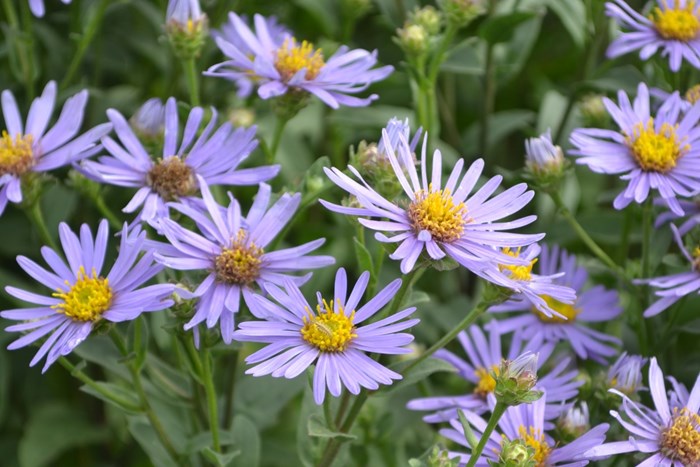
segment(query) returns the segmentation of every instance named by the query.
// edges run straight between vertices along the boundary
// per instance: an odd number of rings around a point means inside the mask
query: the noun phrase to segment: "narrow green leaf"
[[[308,435],[312,437],[327,438],[339,438],[342,440],[353,440],[358,438],[354,435],[335,431],[330,429],[326,424],[322,416],[318,414],[314,414],[309,417],[307,428],[308,426]]]

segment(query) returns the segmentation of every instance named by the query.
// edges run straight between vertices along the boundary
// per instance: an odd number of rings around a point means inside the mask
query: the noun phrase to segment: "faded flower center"
[[[547,295],[541,295],[541,298],[545,301],[549,308],[565,317],[566,319],[560,317],[556,315],[548,316],[543,313],[533,306],[532,311],[541,321],[548,323],[570,323],[576,320],[576,316],[581,312],[572,304],[565,304]]]
[[[220,254],[216,257],[214,267],[217,279],[222,282],[230,284],[244,285],[252,282],[259,277],[262,261],[261,256],[265,253],[263,249],[258,247],[253,243],[246,244],[247,232],[241,228],[238,233],[230,248],[224,248]]]
[[[696,84],[687,90],[684,96],[684,99],[689,102],[689,103],[694,104],[699,100],[700,100],[700,84]]]
[[[0,139],[0,176],[8,174],[16,176],[20,176],[28,171],[33,165],[35,160],[32,148],[33,140],[33,136],[30,134],[22,136],[21,134],[15,135],[14,139],[4,130]]]
[[[677,461],[687,466],[695,466],[700,465],[700,416],[696,413],[692,413],[686,408],[680,410],[676,407],[674,411],[672,424],[661,433],[660,445],[662,454],[672,460]]]
[[[316,305],[317,315],[312,314],[307,308],[308,317],[303,317],[304,325],[301,330],[302,338],[308,343],[314,346],[323,352],[341,352],[345,350],[353,338],[357,337],[353,323],[355,311],[346,317],[343,307],[339,305],[337,313],[333,311],[334,305],[333,300],[329,303],[323,299],[323,310],[320,304]]]
[[[496,386],[496,382],[493,376],[495,374],[497,377],[499,373],[499,365],[492,365],[490,369],[480,367],[475,370],[475,374],[478,379],[477,385],[473,392],[484,399],[489,394],[494,392]]]
[[[683,7],[680,0],[666,0],[663,2],[665,8],[655,7],[649,17],[661,37],[668,39],[682,41],[689,41],[696,38],[700,27],[700,21],[697,15],[695,1],[689,1]]]
[[[176,200],[177,198],[193,194],[196,190],[196,183],[193,170],[178,156],[170,156],[157,162],[148,173],[146,178],[148,185],[166,201]]]
[[[547,443],[541,431],[531,426],[527,430],[522,424],[518,429],[518,433],[520,437],[526,444],[534,449],[534,459],[536,462],[536,467],[543,467],[548,464],[546,462],[551,452],[551,448]]]
[[[104,312],[110,307],[113,297],[113,293],[108,281],[108,279],[98,276],[95,270],[92,271],[92,276],[87,275],[83,266],[81,266],[78,275],[77,281],[72,286],[67,280],[65,285],[69,286],[67,293],[61,289],[51,295],[64,301],[51,307],[77,321],[98,321]]]
[[[424,230],[429,232],[433,238],[439,241],[448,243],[459,239],[463,233],[467,208],[463,202],[455,205],[452,195],[448,189],[434,191],[431,184],[427,193],[422,190],[416,193],[416,199],[409,205],[407,214],[412,227],[419,232]]]
[[[534,258],[528,265],[507,265],[499,264],[499,270],[504,271],[506,270],[510,272],[510,278],[517,281],[530,281],[532,278],[532,269],[538,258]],[[520,246],[514,251],[507,247],[502,250],[502,253],[515,258],[518,258],[521,250]]]
[[[690,149],[689,145],[682,145],[677,136],[675,127],[667,123],[663,124],[658,132],[655,129],[653,117],[646,124],[638,123],[634,128],[633,135],[628,135],[626,139],[635,159],[642,170],[665,173],[673,169],[676,165],[679,158],[683,156],[686,151]]]
[[[288,81],[298,72],[303,69],[306,69],[305,80],[311,80],[316,78],[325,64],[321,49],[315,49],[312,43],[304,41],[298,46],[294,38],[286,38],[281,46],[276,52],[275,67],[284,81]]]

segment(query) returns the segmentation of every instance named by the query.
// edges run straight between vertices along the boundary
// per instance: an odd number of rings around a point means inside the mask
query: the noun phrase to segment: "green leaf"
[[[233,436],[233,448],[240,453],[236,458],[236,465],[251,467],[256,467],[260,464],[261,450],[261,440],[258,428],[249,418],[243,415],[236,415],[233,420],[232,434]]]
[[[156,433],[150,425],[145,417],[141,416],[129,417],[128,424],[128,429],[132,436],[139,444],[143,449],[152,463],[156,467],[171,467],[174,461],[163,447],[160,442]]]
[[[635,67],[631,65],[624,65],[624,66],[613,68],[606,71],[603,75],[588,81],[584,82],[585,86],[606,92],[616,92],[620,90],[630,93],[636,93],[638,83],[645,81],[644,75]]]
[[[108,432],[105,426],[96,426],[85,419],[82,411],[57,403],[53,403],[41,406],[36,409],[27,423],[24,434],[18,446],[18,454],[20,466],[33,467],[40,467],[53,464],[61,454],[70,449],[80,446],[102,442],[108,440]]]
[[[146,358],[148,348],[149,336],[149,330],[147,322],[143,317],[138,317],[138,318],[130,322],[127,331],[127,348],[133,349],[135,362],[137,368],[140,369],[142,368]]]
[[[353,242],[356,256],[358,264],[360,271],[368,271],[371,273],[371,277],[376,283],[376,275],[374,269],[373,259],[371,254],[364,244],[363,244],[355,237],[353,237]],[[369,289],[373,289],[373,285],[369,285]]]
[[[532,12],[517,11],[509,14],[492,16],[482,23],[478,31],[478,36],[491,44],[495,44],[510,41],[517,27],[521,24],[529,20],[536,15]]]
[[[124,400],[137,408],[140,404],[139,400],[135,393],[125,387],[112,383],[98,381],[96,384],[108,392],[113,394],[119,398]],[[84,385],[79,388],[84,392],[113,406],[118,408],[123,411],[129,413],[137,413],[132,408],[119,403],[113,399],[106,396],[89,386]]]
[[[547,7],[551,9],[553,13],[557,15],[576,45],[581,48],[584,44],[586,39],[586,14],[584,0],[546,0]]]
[[[469,444],[472,450],[476,448],[478,441],[467,419],[466,418],[462,409],[458,409],[458,416],[464,432],[465,438]]]
[[[204,457],[210,461],[215,465],[219,467],[225,467],[229,465],[232,461],[240,455],[240,451],[238,450],[224,454],[215,452],[211,447],[207,447],[201,451]],[[247,464],[241,463],[240,465],[249,465]]]
[[[437,372],[456,372],[456,369],[450,364],[442,360],[431,358],[427,358],[421,362],[415,367],[411,369],[410,373],[397,383],[380,390],[380,392],[389,393],[403,389],[416,383],[426,378],[430,375]],[[410,359],[406,361],[401,361],[390,366],[391,369],[402,374],[403,369],[411,363]]]
[[[339,438],[342,440],[353,440],[358,438],[354,435],[335,431],[330,429],[326,424],[322,415],[318,414],[314,414],[309,417],[307,426],[308,430],[308,435],[312,437],[327,438]]]
[[[457,45],[449,51],[448,57],[440,66],[441,70],[457,74],[472,75],[482,75],[484,71],[484,66],[483,61],[477,52],[477,42],[474,38],[470,38]]]

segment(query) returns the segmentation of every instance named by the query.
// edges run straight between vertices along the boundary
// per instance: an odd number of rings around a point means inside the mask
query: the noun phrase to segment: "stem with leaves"
[[[469,460],[466,465],[466,467],[473,467],[479,459],[486,445],[486,444],[502,416],[505,412],[508,406],[504,402],[497,401],[484,431],[477,446],[472,452]]]
[[[110,3],[109,0],[100,0],[88,20],[75,52],[61,83],[61,89],[67,88],[71,83],[80,65],[89,46],[93,41],[95,35],[100,28],[107,8]]]
[[[29,219],[36,227],[43,242],[57,252],[60,252],[58,246],[54,240],[48,229],[44,218],[39,199],[37,199],[24,209]]]
[[[202,379],[205,390],[207,402],[209,418],[210,428],[212,436],[213,448],[216,453],[221,453],[221,447],[219,431],[219,420],[218,413],[217,396],[214,384],[212,366],[212,358],[209,351],[204,351],[202,357]]]

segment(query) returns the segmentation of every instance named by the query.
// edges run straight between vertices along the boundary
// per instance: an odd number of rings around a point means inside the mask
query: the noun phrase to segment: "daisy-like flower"
[[[606,4],[606,13],[628,31],[623,33],[611,43],[607,51],[607,57],[614,58],[636,50],[640,50],[640,59],[647,60],[661,49],[661,54],[668,57],[670,69],[675,72],[679,70],[684,59],[696,68],[700,68],[700,12],[695,0],[658,0],[647,18],[634,10],[624,0],[615,0]]]
[[[111,130],[112,126],[107,123],[98,125],[77,137],[82,124],[84,112],[88,97],[88,92],[83,90],[67,100],[55,125],[47,131],[56,101],[56,83],[51,81],[46,86],[41,96],[32,102],[25,125],[22,121],[18,107],[13,94],[7,90],[2,92],[2,109],[6,128],[0,138],[0,215],[4,210],[9,202],[20,203],[23,198],[21,187],[22,178],[33,172],[46,172],[93,155],[101,149],[96,143]]]
[[[432,423],[444,422],[457,417],[457,410],[460,409],[481,414],[489,409],[488,397],[493,395],[496,385],[493,375],[497,373],[504,359],[512,361],[521,354],[530,350],[536,350],[539,354],[537,362],[538,377],[535,389],[546,391],[548,395],[545,420],[555,419],[571,405],[564,402],[576,397],[583,381],[576,381],[577,371],[567,371],[571,359],[563,359],[550,370],[545,372],[540,370],[550,357],[554,348],[553,344],[538,342],[533,342],[523,348],[522,341],[514,340],[507,354],[503,354],[502,349],[501,336],[496,325],[491,329],[487,338],[479,327],[474,325],[470,327],[469,332],[462,332],[457,336],[467,356],[467,361],[445,349],[438,350],[434,356],[451,364],[457,370],[457,374],[467,382],[474,386],[470,393],[456,396],[440,396],[414,399],[407,404],[408,409],[433,412],[423,418],[425,422]]]
[[[476,462],[476,466],[488,466],[490,461],[497,462],[505,444],[519,440],[534,451],[535,466],[542,467],[568,466],[573,467],[587,465],[594,456],[587,454],[587,450],[604,442],[609,424],[600,424],[563,446],[546,432],[545,413],[547,392],[541,398],[530,404],[523,404],[508,408],[498,422],[499,434],[495,429],[491,434],[480,457]],[[471,449],[466,439],[462,425],[457,419],[450,420],[451,428],[440,430],[440,434],[461,445]],[[487,421],[473,412],[464,412],[466,419],[474,429],[474,433],[478,439],[486,429]],[[470,454],[451,452],[449,458],[456,458],[461,462],[467,462],[470,458]]]
[[[43,17],[45,13],[45,9],[44,0],[29,0],[29,7],[34,16],[39,17]],[[71,3],[71,0],[60,0],[65,4]]]
[[[609,370],[606,377],[606,383],[608,388],[615,389],[629,396],[635,394],[638,390],[642,388],[642,370],[648,359],[638,355],[629,355],[624,351]]]
[[[393,70],[392,66],[373,68],[377,63],[377,53],[359,49],[351,50],[343,45],[329,59],[325,59],[321,50],[306,41],[299,42],[292,36],[285,34],[275,34],[278,30],[269,31],[267,20],[259,14],[254,16],[254,33],[239,16],[232,12],[229,16],[231,26],[235,32],[234,38],[239,38],[244,44],[228,41],[225,36],[216,37],[216,43],[229,60],[210,67],[205,75],[223,77],[237,82],[241,79],[251,79],[259,85],[258,95],[264,99],[280,96],[290,92],[301,91],[313,94],[330,107],[337,108],[342,105],[355,107],[368,105],[379,96],[373,94],[364,99],[350,95],[364,91],[372,83],[386,78]]]
[[[551,136],[551,130],[548,129],[547,132],[536,138],[531,138],[525,141],[526,157],[526,165],[533,173],[550,172],[559,172],[563,166],[565,161],[561,147],[554,145]]]
[[[194,316],[185,326],[186,331],[204,322],[210,329],[219,321],[223,339],[227,344],[232,341],[234,328],[234,315],[239,311],[241,294],[249,309],[259,316],[257,309],[255,283],[262,292],[266,292],[270,284],[283,285],[287,279],[299,287],[311,277],[311,273],[301,276],[293,276],[294,272],[323,267],[334,263],[334,258],[329,256],[306,256],[324,243],[325,239],[319,239],[297,247],[268,251],[264,250],[295,214],[301,199],[300,194],[284,194],[270,207],[271,189],[269,185],[262,184],[248,215],[243,219],[238,201],[232,198],[228,207],[224,208],[215,202],[206,184],[200,183],[205,207],[204,212],[183,204],[173,203],[172,208],[191,218],[196,224],[201,233],[195,233],[166,218],[160,221],[159,228],[172,245],[157,247],[156,260],[170,268],[180,270],[205,270],[209,273],[193,294],[199,298]]]
[[[678,231],[681,236],[685,235],[692,230],[695,226],[700,225],[700,198],[696,198],[693,200],[679,200],[679,203],[685,215],[684,216],[680,216],[670,211],[666,211],[659,214],[655,221],[655,227],[657,228],[667,223],[680,219],[684,219],[682,223],[678,227]],[[655,200],[655,205],[658,205],[660,200]]]
[[[638,466],[663,466],[684,467],[700,465],[700,375],[696,381],[683,406],[670,406],[666,390],[663,373],[658,365],[656,358],[652,358],[649,371],[649,386],[654,406],[654,410],[634,401],[624,394],[614,389],[609,391],[622,397],[621,414],[615,410],[610,412],[631,435],[629,440],[607,443],[593,448],[586,452],[586,456],[604,457],[633,452],[653,454]]]
[[[174,302],[167,298],[174,292],[174,286],[169,284],[142,286],[164,268],[154,262],[152,250],[141,255],[147,235],[137,226],[129,232],[125,226],[121,234],[119,253],[109,272],[103,274],[108,237],[108,223],[103,219],[94,238],[90,229],[86,224],[82,225],[78,237],[64,222],[58,227],[66,263],[57,252],[46,246],[41,249],[41,253],[50,270],[23,256],[17,258],[20,267],[33,278],[55,292],[47,296],[8,286],[7,293],[20,300],[37,305],[36,307],[7,310],[0,312],[2,318],[22,322],[5,328],[11,332],[21,332],[25,334],[10,344],[7,349],[12,350],[27,346],[49,334],[30,363],[32,367],[46,356],[43,372],[60,357],[68,354],[88,337],[94,326],[103,319],[114,323],[136,319],[142,312],[158,311],[170,307]]]
[[[336,168],[324,169],[327,175],[335,184],[356,197],[360,207],[347,207],[320,200],[322,204],[331,211],[360,217],[359,222],[367,228],[378,231],[375,237],[379,242],[400,244],[389,258],[401,261],[401,271],[405,274],[412,270],[424,250],[432,260],[440,260],[448,256],[476,274],[497,262],[513,265],[524,265],[528,263],[494,249],[503,247],[520,247],[540,240],[544,234],[531,235],[501,232],[533,223],[537,216],[528,216],[507,222],[500,221],[517,212],[529,202],[534,195],[523,182],[491,198],[500,185],[502,177],[496,176],[490,179],[475,193],[471,194],[483,170],[484,162],[480,159],[474,162],[462,177],[464,159],[458,160],[443,187],[442,180],[442,163],[440,150],[436,150],[433,157],[431,178],[427,176],[427,142],[424,138],[421,156],[421,174],[419,178],[413,159],[413,152],[405,137],[399,134],[398,151],[386,144],[386,153],[395,175],[407,197],[405,205],[395,203],[385,198],[365,181],[358,170],[351,166],[347,167],[359,182],[348,176]],[[382,137],[388,141],[390,137],[385,130]],[[370,217],[383,218],[387,220],[375,220]],[[380,232],[391,232],[390,237]]]
[[[655,316],[671,306],[683,297],[692,293],[700,293],[700,246],[696,247],[692,252],[689,252],[684,245],[678,230],[674,225],[671,225],[674,237],[683,255],[690,262],[690,270],[676,274],[655,278],[639,280],[634,282],[641,283],[647,283],[656,289],[654,293],[659,299],[645,310],[643,316],[647,318]]]
[[[540,296],[556,314],[547,315],[531,305],[529,299],[515,294],[508,302],[493,307],[489,310],[496,313],[525,312],[518,315],[495,322],[501,333],[515,332],[516,338],[528,341],[535,340],[556,343],[562,341],[568,342],[579,357],[585,359],[589,358],[604,363],[606,358],[615,355],[617,351],[608,344],[620,345],[620,340],[590,328],[583,323],[599,322],[612,320],[622,313],[617,292],[599,285],[587,288],[588,272],[582,267],[577,265],[575,256],[556,246],[550,248],[544,245],[538,262],[540,275],[553,276],[560,272],[564,275],[552,279],[554,283],[566,286],[575,290],[577,297],[575,302],[568,304],[559,301],[547,295]]]
[[[700,189],[700,133],[693,131],[700,118],[700,102],[680,117],[681,101],[678,93],[674,93],[661,106],[653,117],[650,112],[648,87],[640,82],[637,96],[632,104],[623,90],[618,93],[618,105],[604,97],[605,107],[619,127],[620,131],[593,128],[575,129],[571,136],[571,141],[575,149],[569,152],[578,158],[576,163],[588,165],[591,170],[598,173],[621,174],[621,179],[628,181],[627,187],[615,199],[613,204],[616,209],[623,209],[633,201],[640,203],[646,200],[652,189],[657,190],[663,200],[675,214],[682,215],[683,211],[676,197],[690,197]]]
[[[239,52],[248,57],[255,56],[255,51],[248,44],[232,21],[222,24],[220,31],[214,29],[211,34],[216,41],[221,40],[234,46]],[[239,73],[234,76],[222,75],[223,78],[232,80],[236,83],[237,91],[237,95],[242,98],[246,98],[252,94],[257,78],[254,73]],[[291,31],[279,23],[276,17],[272,16],[268,17],[261,17],[265,23],[265,27],[273,44],[282,44],[286,38],[291,37]],[[244,14],[238,18],[247,25],[249,25],[249,20]]]
[[[237,169],[256,146],[255,127],[244,129],[234,129],[228,121],[214,131],[217,119],[216,112],[212,107],[212,118],[198,137],[197,134],[205,111],[199,107],[193,108],[190,112],[179,147],[179,125],[175,98],[169,98],[166,104],[165,115],[165,131],[162,157],[154,161],[121,114],[112,108],[106,112],[122,145],[111,138],[103,138],[102,143],[111,156],[101,156],[97,161],[83,161],[82,166],[85,175],[103,183],[139,189],[123,211],[130,213],[142,207],[137,219],[155,226],[158,218],[167,217],[169,212],[166,203],[175,200],[185,203],[193,201],[202,181],[209,185],[254,185],[274,177],[279,171],[279,165],[265,166],[246,169]]]
[[[419,319],[405,319],[415,311],[415,306],[405,309],[385,318],[363,326],[359,326],[380,311],[394,296],[400,288],[401,280],[397,278],[362,306],[358,307],[369,280],[369,272],[363,272],[348,296],[348,283],[345,270],[341,268],[336,272],[333,299],[329,301],[317,294],[318,303],[314,311],[295,284],[289,280],[285,281],[285,292],[273,285],[269,285],[267,291],[279,304],[258,296],[259,308],[265,312],[267,320],[242,322],[234,335],[235,340],[268,343],[264,348],[252,354],[245,361],[256,365],[245,372],[254,376],[261,376],[270,374],[274,377],[294,378],[315,362],[313,385],[314,398],[317,404],[322,404],[325,397],[326,386],[333,397],[339,397],[344,386],[351,394],[359,394],[361,387],[371,390],[379,389],[379,383],[387,385],[403,377],[368,356],[365,352],[384,354],[406,354],[412,351],[406,346],[414,340],[412,335],[401,332],[418,324]]]

